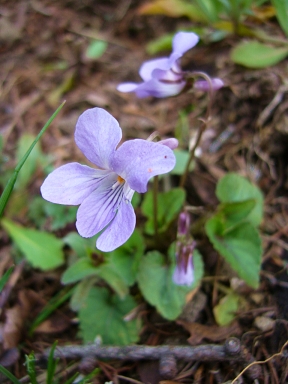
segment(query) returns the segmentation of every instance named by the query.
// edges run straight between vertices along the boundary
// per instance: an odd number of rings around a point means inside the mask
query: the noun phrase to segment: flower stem
[[[158,236],[158,197],[158,176],[155,176],[153,182],[153,212],[154,226],[154,230],[155,238],[159,237]]]
[[[197,136],[195,143],[190,152],[190,155],[188,160],[183,174],[180,181],[180,187],[184,187],[189,171],[190,163],[194,160],[195,156],[195,152],[201,140],[202,135],[206,128],[210,119],[213,99],[213,93],[214,95],[213,86],[210,78],[207,74],[200,72],[191,72],[187,77],[191,77],[194,79],[196,75],[202,77],[208,82],[209,86],[208,99],[208,103],[206,111],[206,115],[204,119],[200,119],[202,123],[198,131]]]

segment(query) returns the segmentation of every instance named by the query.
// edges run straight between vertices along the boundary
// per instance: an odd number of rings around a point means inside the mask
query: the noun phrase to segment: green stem
[[[158,176],[154,176],[153,185],[153,212],[154,226],[154,230],[155,236],[157,239],[158,235],[158,185],[159,183]]]
[[[189,75],[188,73],[188,79],[192,74],[192,77],[198,76],[202,77],[208,82],[209,86],[209,90],[208,95],[209,99],[206,112],[206,115],[204,119],[201,119],[202,123],[198,131],[197,137],[194,145],[190,152],[190,155],[186,165],[185,170],[181,178],[180,183],[180,187],[184,187],[189,171],[190,163],[194,160],[195,156],[195,152],[201,140],[202,135],[206,128],[210,119],[214,92],[210,77],[206,74],[201,72],[194,72]]]

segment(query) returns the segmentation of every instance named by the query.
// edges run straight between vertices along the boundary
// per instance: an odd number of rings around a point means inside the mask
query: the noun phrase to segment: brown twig
[[[187,361],[224,361],[231,360],[242,361],[240,341],[235,338],[228,339],[224,345],[217,345],[213,344],[196,346],[197,347],[187,346],[171,346],[167,345],[153,346],[138,345],[128,346],[101,346],[93,344],[84,346],[74,345],[58,347],[55,349],[54,358],[58,358],[75,359],[87,356],[106,359],[133,360],[140,360],[144,359],[148,360],[161,359],[163,358],[167,360],[167,356],[168,356]],[[42,357],[47,359],[51,350],[49,349],[44,352],[42,356],[38,356],[38,360]]]

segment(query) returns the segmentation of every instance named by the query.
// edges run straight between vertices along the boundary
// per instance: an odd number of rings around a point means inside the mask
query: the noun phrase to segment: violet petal
[[[138,86],[138,84],[136,83],[122,83],[117,86],[117,90],[121,92],[131,92],[135,91],[135,90]]]
[[[87,158],[89,160],[100,168],[109,169],[109,161],[121,139],[122,135],[122,132],[116,119],[110,114],[102,108],[92,108],[84,112],[79,118],[76,125],[75,138],[76,144]]]
[[[112,251],[118,247],[125,243],[132,234],[135,228],[136,218],[133,207],[129,201],[123,199],[121,202],[116,215],[109,225],[100,236],[97,240],[96,245],[98,249],[104,252],[108,252]]]
[[[111,221],[114,217],[123,197],[123,183],[114,188],[112,188],[117,181],[117,174],[111,173],[92,194],[85,199],[78,209],[76,226],[80,235],[84,237],[91,237],[105,228]]]
[[[176,149],[178,147],[178,143],[179,144],[177,139],[175,138],[169,138],[162,140],[156,143],[167,146],[168,147],[172,150]]]
[[[41,193],[43,198],[53,203],[72,205],[78,205],[82,203],[84,199],[90,195],[107,175],[110,171],[99,170],[88,167],[75,162],[73,162],[62,166],[52,172],[44,181],[41,187]]]
[[[210,89],[210,85],[208,81],[204,80],[196,80],[194,84],[194,88],[196,88],[198,90],[205,91],[209,91]],[[221,79],[217,78],[211,78],[211,84],[212,90],[216,91],[222,87],[223,87],[224,83]]]
[[[166,58],[163,58],[155,59],[144,62],[141,66],[139,70],[139,73],[141,77],[144,81],[149,81],[152,77],[152,72],[156,69],[166,70],[170,69],[169,59],[165,57]]]
[[[176,33],[173,39],[172,46],[172,53],[171,57],[175,53],[181,56],[187,51],[194,47],[199,41],[199,37],[194,33],[192,32],[188,32],[183,31]]]
[[[111,161],[112,169],[126,181],[132,189],[140,193],[146,192],[148,180],[153,176],[169,172],[175,165],[176,160],[172,150],[164,145],[159,145],[158,143],[150,142],[140,139],[127,141],[120,146],[115,153],[113,160]]]
[[[149,96],[153,96],[159,98],[163,98],[171,96],[174,96],[180,93],[185,86],[186,82],[187,81],[183,81],[175,83],[167,83],[159,81],[155,79],[151,79],[150,81],[139,84],[135,91],[137,96],[140,98],[148,97]]]

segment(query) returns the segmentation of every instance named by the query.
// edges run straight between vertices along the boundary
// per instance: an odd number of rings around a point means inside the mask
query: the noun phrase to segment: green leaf
[[[75,222],[76,220],[76,214],[78,207],[70,206],[66,206],[59,204],[55,204],[48,202],[43,199],[44,203],[45,201],[44,208],[47,217],[52,217],[51,230],[54,231],[63,228],[69,223]]]
[[[91,40],[91,42],[89,44],[85,53],[86,57],[90,59],[97,59],[101,57],[104,53],[106,50],[108,45],[106,41],[98,40]]]
[[[272,3],[276,11],[276,16],[283,30],[288,37],[288,1],[286,0],[272,0]]]
[[[98,275],[98,267],[96,267],[90,259],[86,258],[80,258],[80,259],[66,269],[62,276],[61,280],[62,284],[70,284],[78,281],[89,276],[96,275]]]
[[[1,217],[10,197],[19,173],[24,164],[32,151],[34,147],[40,139],[41,137],[63,107],[65,103],[65,100],[56,110],[48,120],[37,136],[35,140],[29,148],[23,157],[17,165],[14,170],[13,174],[6,185],[0,199],[0,217]]]
[[[135,283],[141,257],[143,256],[145,247],[144,240],[143,238],[136,228],[134,232],[127,242],[117,249],[110,253],[106,255],[109,261],[111,266],[119,275],[128,286],[131,286]]]
[[[33,267],[42,269],[43,270],[50,270],[58,267],[64,263],[64,255],[62,250],[63,242],[53,235],[48,233],[39,231],[32,229],[27,229],[18,225],[7,219],[2,219],[1,223],[4,228],[12,238],[15,243]]]
[[[222,214],[225,222],[225,228],[227,229],[237,224],[241,221],[247,218],[255,206],[256,204],[256,200],[254,199],[250,199],[242,202],[227,203],[223,203],[219,205],[218,210],[219,210],[219,214]]]
[[[71,232],[63,238],[63,242],[71,247],[75,252],[78,257],[84,257],[89,256],[95,251],[96,237],[98,236],[94,236],[90,238],[85,238],[81,237],[78,233],[74,232]]]
[[[155,306],[161,315],[168,320],[174,320],[180,315],[185,304],[186,294],[199,284],[199,282],[203,275],[203,263],[200,253],[196,250],[194,250],[193,259],[194,265],[195,281],[190,287],[184,286],[179,286],[174,284],[172,278],[173,272],[175,267],[175,263],[167,264],[163,255],[156,251],[149,252],[146,256],[141,259],[137,280],[142,293],[145,298],[151,305]],[[175,246],[173,246],[169,252],[171,257],[175,258]]]
[[[255,206],[248,215],[247,218],[253,226],[257,226],[261,223],[263,216],[263,195],[260,189],[245,178],[235,173],[227,173],[218,183],[216,189],[216,194],[219,200],[223,203],[243,202],[254,199],[256,203]],[[249,202],[245,209],[246,213],[249,206]],[[245,203],[242,208],[244,209]]]
[[[137,306],[134,300],[131,296],[127,296],[124,300],[120,300],[116,295],[112,295],[106,288],[93,287],[90,291],[85,301],[85,305],[79,310],[79,317],[81,333],[85,343],[93,342],[97,336],[101,336],[103,344],[116,345],[126,345],[138,342],[138,334],[140,330],[141,323],[136,319],[129,321],[124,321],[124,317]]]
[[[77,312],[85,305],[86,299],[90,291],[90,290],[95,283],[96,278],[88,278],[83,280],[76,285],[72,296],[70,302],[70,306],[72,310]]]
[[[229,294],[225,296],[220,300],[218,305],[216,305],[213,309],[213,311],[217,324],[221,326],[229,325],[235,318],[236,317],[236,313],[239,307],[240,299],[239,295],[238,295],[234,293],[229,293]]]
[[[239,64],[249,68],[265,68],[276,64],[284,59],[288,54],[288,46],[278,47],[268,46],[268,45],[254,41],[246,41],[239,44],[232,50],[231,55],[231,59],[237,64]]]
[[[61,280],[63,284],[73,283],[89,276],[96,276],[106,281],[117,293],[123,299],[128,293],[128,286],[134,285],[136,278],[136,271],[137,273],[140,258],[143,254],[144,250],[144,241],[139,232],[136,230],[127,242],[116,250],[110,253],[105,254],[105,261],[99,265],[95,266],[90,258],[82,258],[68,268],[64,273]]]
[[[173,37],[174,37],[174,33],[172,34],[166,34],[148,43],[146,47],[146,50],[148,54],[153,55],[157,54],[162,51],[169,50],[171,50]]]
[[[214,247],[227,261],[243,280],[247,281],[247,284],[254,288],[258,287],[262,252],[261,239],[257,230],[250,222],[241,222],[230,230],[223,231],[223,223],[218,215],[216,215],[208,220],[205,227],[208,236]]]
[[[28,184],[36,169],[37,161],[41,156],[41,152],[40,147],[38,142],[35,146],[34,150],[27,159],[25,163],[22,168],[22,170],[18,177],[15,187],[15,189],[22,189]],[[35,136],[27,133],[24,133],[18,142],[18,146],[16,154],[16,159],[18,163],[21,160],[29,148],[33,143],[35,139]]]
[[[185,191],[181,188],[175,188],[167,192],[158,193],[157,198],[157,210],[158,231],[163,232],[167,229],[169,225],[176,217],[180,211],[184,203],[185,199]],[[153,191],[148,191],[145,196],[142,205],[142,212],[148,219],[145,225],[145,230],[147,234],[153,235],[154,233],[153,198]]]
[[[179,149],[173,151],[176,158],[176,164],[172,171],[169,173],[181,176],[184,172],[186,168],[187,163],[190,157],[190,153],[187,151]],[[189,167],[189,171],[191,171],[194,169],[195,165],[194,161],[193,163],[192,161]]]
[[[141,195],[139,193],[135,192],[132,198],[132,199],[131,203],[134,209],[139,206],[141,199]]]
[[[155,0],[144,4],[139,10],[140,14],[147,14],[151,15],[160,14],[172,17],[176,17],[185,16],[189,18],[194,21],[207,21],[206,16],[198,6],[183,0]]]
[[[49,220],[50,228],[52,231],[60,229],[65,227],[69,223],[75,222],[76,218],[76,212],[78,208],[73,206],[67,206],[58,204],[54,204],[49,202],[45,200],[40,196],[36,196],[32,201],[29,206],[29,210],[28,215],[31,220],[39,227],[43,226],[47,221],[47,217],[52,218],[52,220]]]
[[[112,266],[108,259],[108,263],[104,263],[100,265],[97,269],[97,275],[101,278],[108,284],[112,287],[114,291],[118,294],[121,299],[124,299],[125,297],[128,293],[128,286],[122,278],[118,273],[118,272],[114,270],[114,266]]]

